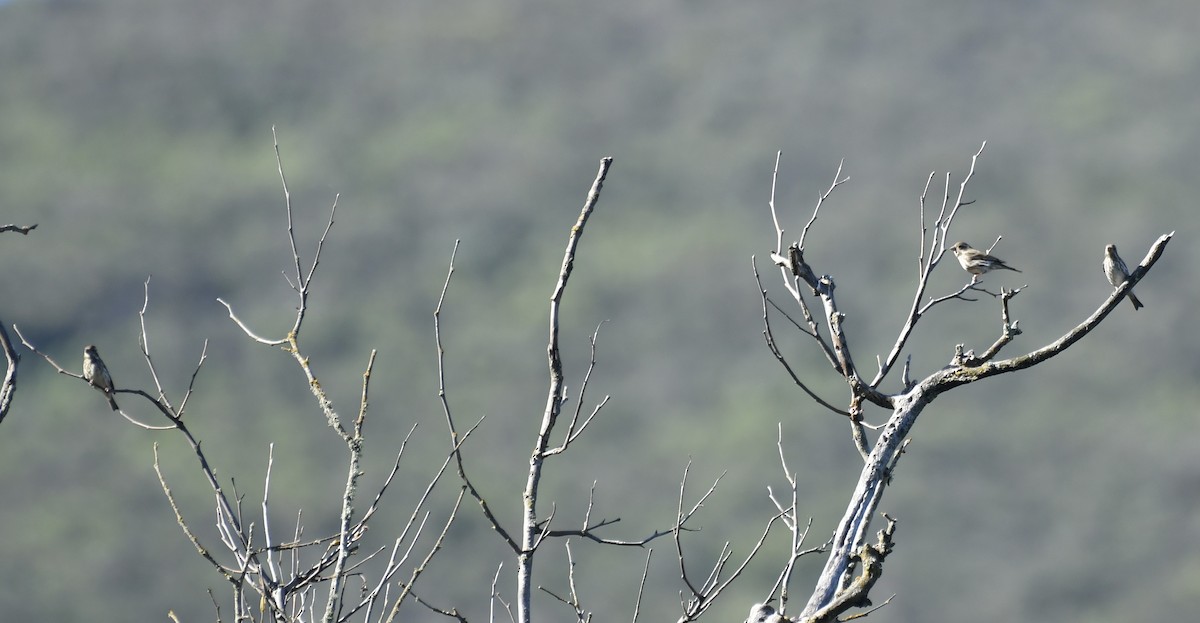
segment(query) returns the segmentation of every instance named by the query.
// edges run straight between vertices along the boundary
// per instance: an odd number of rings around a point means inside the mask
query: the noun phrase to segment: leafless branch
[[[996,295],[982,288],[976,278],[953,293],[924,301],[929,276],[947,251],[948,232],[959,210],[972,202],[965,200],[965,190],[984,146],[972,158],[971,167],[954,195],[947,175],[941,208],[932,224],[932,238],[928,237],[925,205],[933,175],[929,177],[920,199],[921,235],[917,285],[912,304],[893,347],[886,357],[877,358],[878,371],[870,382],[862,382],[850,353],[849,343],[835,299],[833,278],[827,275],[817,277],[796,245],[789,247],[787,259],[776,253],[772,257],[784,270],[784,287],[794,293],[794,286],[803,281],[822,302],[836,370],[846,379],[852,392],[849,411],[855,443],[865,462],[858,484],[829,545],[829,559],[799,619],[807,622],[833,620],[846,609],[870,605],[865,596],[881,571],[882,558],[889,552],[894,521],[890,519],[876,546],[866,543],[867,531],[898,460],[907,446],[909,432],[923,408],[941,392],[997,374],[1028,368],[1062,352],[1093,329],[1158,260],[1174,233],[1162,236],[1122,286],[1114,290],[1095,313],[1055,342],[1026,354],[1003,360],[994,359],[1022,333],[1017,320],[1012,316],[1011,301],[1021,289],[1003,289]],[[918,321],[932,306],[951,300],[972,301],[971,291],[999,298],[1002,324],[1000,335],[980,356],[958,344],[951,364],[915,382],[911,377],[911,358],[906,356],[901,391],[895,394],[880,393],[878,386],[899,359]],[[882,427],[869,426],[880,431],[873,445],[867,443],[861,408],[869,403],[891,410],[891,416]],[[803,386],[780,355],[767,323],[766,339],[768,347],[798,384]],[[765,318],[769,301],[756,272]],[[808,336],[820,336],[819,325],[800,330]],[[795,509],[776,500],[781,513]],[[797,302],[808,318],[812,317],[802,299]],[[786,566],[779,584],[786,589]],[[858,565],[862,572],[856,577],[850,572]]]
[[[647,553],[641,577],[638,585],[637,596],[635,600],[633,616],[630,623],[636,623],[640,612],[641,602],[644,594],[647,577],[648,577],[650,562],[653,552],[651,548]]]
[[[807,234],[811,226],[815,223],[820,209],[826,200],[838,186],[845,182],[849,181],[849,177],[842,177],[842,171],[844,164],[844,159],[840,160],[833,181],[826,191],[818,196],[818,200],[811,217],[804,227],[799,241],[798,248],[803,251]]]
[[[766,289],[763,287],[756,263],[752,260],[752,267],[755,278],[762,300],[763,318],[764,326],[763,335],[769,349],[778,362],[783,366],[795,384],[820,405],[840,415],[849,416],[849,413],[834,406],[815,394],[799,377],[788,362],[777,345],[771,328],[769,315],[767,306],[769,301]],[[804,331],[821,342],[821,338],[817,334]]]
[[[353,435],[345,429],[310,365],[309,359],[302,354],[298,342],[298,336],[308,308],[308,297],[323,246],[332,228],[337,207],[336,195],[331,209],[328,224],[317,243],[312,262],[306,274],[299,253],[295,234],[291,200],[276,137],[275,146],[278,168],[285,198],[288,240],[292,251],[296,281],[292,286],[299,298],[293,326],[285,338],[278,339],[265,338],[256,334],[234,313],[231,305],[222,299],[216,300],[227,308],[229,316],[248,337],[262,344],[274,346],[284,346],[301,367],[306,377],[313,395],[330,425],[346,443],[350,443]]]
[[[457,473],[470,495],[476,501],[488,522],[514,552],[520,552],[521,548],[505,529],[480,491],[475,487],[466,470],[461,449],[461,442],[450,406],[446,382],[446,356],[441,334],[441,314],[451,280],[455,271],[454,262],[460,242],[456,240],[452,251],[447,274],[434,313],[434,331],[437,350],[437,365],[439,389],[439,398],[449,431]]]
[[[170,405],[154,365],[148,342],[148,332],[146,326],[145,319],[149,304],[149,285],[151,276],[148,276],[143,285],[144,295],[143,305],[138,314],[140,326],[139,345],[142,354],[147,364],[150,373],[156,387],[159,400],[169,407]]]
[[[896,595],[892,594],[882,603],[867,610],[836,619],[843,622],[863,618],[885,607],[890,604],[892,600]]]
[[[427,602],[414,593],[413,596],[418,603],[434,613],[453,619],[462,623],[468,623],[467,619],[455,609],[446,610],[435,606]]]
[[[358,486],[358,481],[362,474],[361,463],[363,442],[363,426],[368,406],[369,384],[377,352],[372,349],[363,377],[363,382],[358,415],[355,421],[352,435],[346,438],[349,461],[346,473],[346,483],[342,498],[338,530],[337,557],[330,580],[329,593],[323,618],[326,623],[334,623],[342,607],[346,565],[351,554],[353,535],[351,528],[353,520],[353,506]]]
[[[946,179],[947,186],[942,206],[934,225],[933,239],[930,243],[927,261],[924,252],[926,242],[925,201],[934,173],[930,174],[920,198],[921,237],[918,260],[918,279],[910,309],[894,344],[869,385],[877,389],[898,359],[920,318],[933,305],[952,298],[960,298],[963,293],[974,285],[974,281],[956,293],[930,302],[924,305],[922,303],[931,273],[938,265],[946,252],[947,235],[954,217],[960,208],[971,203],[964,200],[966,186],[974,175],[976,164],[986,145],[985,140],[972,158],[968,172],[960,184],[957,198],[953,206],[949,208],[949,172]]]
[[[503,562],[497,565],[497,569],[491,584],[491,590],[489,602],[489,615],[488,619],[489,623],[494,623],[495,619],[495,605],[498,600],[502,605],[508,613],[510,621],[515,621],[515,618],[510,608],[500,598],[497,588],[500,574],[503,568]]]
[[[4,352],[6,363],[6,368],[3,380],[0,384],[0,422],[2,422],[10,410],[17,386],[18,374],[18,368],[20,357],[16,351],[6,330],[4,322],[0,319],[0,347]],[[39,225],[35,224],[28,226],[21,226],[13,224],[0,226],[0,233],[12,231],[26,236]]]
[[[20,226],[13,224],[11,224],[0,226],[0,233],[12,231],[24,235],[28,235],[30,231],[38,227],[38,224],[34,224],[29,226]]]
[[[18,365],[21,358],[13,346],[2,319],[0,322],[0,347],[3,351],[7,362],[5,375],[0,385],[0,421],[1,423],[9,411],[16,391],[18,374]]]
[[[776,232],[776,248],[771,254],[772,261],[781,268],[785,287],[799,306],[810,328],[808,332],[821,346],[832,365],[838,365],[832,350],[820,335],[819,324],[815,322],[807,304],[799,289],[799,281],[805,281],[816,295],[815,274],[804,260],[804,244],[809,228],[815,223],[820,209],[826,200],[839,185],[847,181],[848,177],[842,178],[842,169],[844,162],[840,162],[833,181],[827,190],[818,196],[818,200],[811,217],[804,227],[800,239],[785,250],[783,243],[783,231],[778,217],[776,205],[776,186],[781,152],[778,152],[772,179],[771,195],[769,203]]]
[[[895,531],[896,521],[885,514],[887,526],[878,532],[876,544],[863,544],[854,557],[860,569],[860,574],[841,589],[830,603],[803,620],[820,623],[838,620],[838,616],[850,608],[872,606],[868,596],[870,590],[882,574],[882,566],[885,559],[893,550],[893,536]]]
[[[782,570],[770,595],[774,594],[777,588],[780,598],[780,613],[785,612],[788,600],[791,577],[796,563],[800,558],[806,555],[825,551],[826,545],[806,549],[802,548],[812,524],[811,516],[801,530],[799,518],[799,497],[796,476],[788,467],[783,446],[782,424],[777,424],[777,448],[784,476],[789,485],[790,499],[786,505],[776,498],[773,491],[768,487],[769,497],[778,511],[777,515],[788,529],[791,537],[789,557]]]
[[[677,552],[680,558],[681,579],[688,588],[691,595],[686,598],[681,595],[681,608],[683,612],[676,623],[684,623],[699,619],[715,601],[719,595],[741,575],[761,549],[771,529],[780,516],[775,514],[767,523],[761,535],[741,563],[722,581],[721,576],[732,553],[728,542],[724,545],[712,569],[702,584],[697,588],[687,576],[686,566],[681,553],[682,548],[677,545]],[[676,532],[677,541],[680,533]]]
[[[520,623],[529,623],[531,615],[532,564],[536,546],[544,530],[540,525],[537,512],[540,483],[550,438],[565,399],[563,372],[559,344],[560,307],[565,289],[572,272],[577,249],[588,220],[598,202],[601,190],[613,161],[611,157],[602,158],[599,170],[575,225],[571,229],[558,278],[550,298],[549,335],[547,353],[550,381],[545,408],[530,460],[530,467],[523,495],[522,529],[517,570],[518,587],[517,594],[517,615]]]
[[[450,513],[440,533],[422,561],[412,569],[408,581],[402,584],[402,592],[396,599],[392,609],[386,621],[390,623],[394,621],[400,607],[406,597],[411,591],[417,580],[426,569],[433,558],[441,549],[450,527],[456,517],[465,492],[460,490]]]
[[[154,443],[153,448],[154,457],[153,466],[161,487],[176,517],[177,524],[181,527],[189,541],[196,548],[198,553],[206,560],[222,575],[229,581],[233,581],[233,570],[219,563],[212,555],[200,542],[198,538],[187,524],[161,471],[158,454],[158,444]]]
[[[936,386],[940,393],[957,386],[992,376],[1029,368],[1061,353],[1092,331],[1118,304],[1129,290],[1140,281],[1160,258],[1175,232],[1158,237],[1137,268],[1132,271],[1127,281],[1113,291],[1097,310],[1075,327],[1053,342],[1032,352],[1007,359],[977,366],[967,366],[974,360],[969,360],[960,366],[954,366],[937,372],[929,378],[937,381]],[[997,350],[1007,341],[1003,335],[988,351]],[[1006,298],[1003,315],[1006,324],[1016,325],[1016,321],[1009,322]]]
[[[269,551],[273,547],[274,541],[271,535],[271,524],[269,514],[269,504],[270,480],[274,464],[274,443],[268,444],[267,463],[264,476],[263,492],[261,500],[261,512],[265,549]],[[282,576],[273,556],[267,555],[265,561],[271,577],[280,579]],[[285,607],[285,603],[275,603],[276,607],[281,608]],[[283,597],[283,595],[277,595],[272,597]]]
[[[601,322],[590,337],[590,362],[580,386],[579,396],[576,402],[576,407],[569,422],[562,442],[559,446],[546,450],[545,457],[564,452],[567,448],[585,429],[608,401],[610,397],[606,395],[593,409],[590,414],[579,423],[582,408],[591,377],[596,365],[596,345]]]
[[[570,594],[570,598],[565,598],[557,594],[544,586],[539,586],[538,588],[555,599],[571,608],[576,619],[580,623],[585,623],[591,620],[591,614],[584,610],[580,601],[575,580],[575,563],[568,539],[565,543],[568,561],[568,583]]]

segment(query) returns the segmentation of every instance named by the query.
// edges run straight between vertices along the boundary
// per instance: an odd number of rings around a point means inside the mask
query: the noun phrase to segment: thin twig
[[[456,427],[449,401],[446,379],[446,353],[443,344],[441,328],[441,314],[455,269],[454,261],[461,241],[457,239],[452,250],[446,277],[434,313],[434,334],[437,351],[437,367],[439,400],[448,426],[453,457],[459,478],[478,505],[494,531],[499,534],[512,551],[519,552],[521,548],[505,529],[481,492],[477,489],[467,473],[463,456],[461,451],[462,441]]]
[[[969,170],[960,184],[957,198],[952,208],[948,209],[949,193],[949,172],[947,175],[943,203],[938,216],[934,223],[934,236],[929,248],[929,259],[925,261],[924,251],[926,242],[925,201],[934,173],[930,174],[919,200],[919,215],[921,222],[921,239],[918,258],[918,279],[910,309],[891,349],[879,366],[876,374],[868,386],[877,389],[898,360],[922,315],[935,305],[949,299],[960,298],[969,289],[973,289],[974,281],[953,294],[938,298],[922,306],[922,302],[932,271],[940,262],[946,251],[947,236],[954,217],[960,208],[971,203],[964,200],[966,186],[973,177],[978,159],[987,144],[985,140],[972,157]]]
[[[802,231],[798,246],[803,251],[807,234],[811,226],[815,223],[820,209],[824,203],[836,188],[845,182],[849,181],[849,177],[842,177],[842,171],[844,164],[844,158],[839,163],[837,170],[835,173],[834,180],[825,192],[818,195],[818,200],[811,217],[804,227]]]
[[[640,579],[634,606],[634,610],[631,623],[636,623],[639,615],[641,602],[643,597],[650,563],[653,552],[653,548],[647,551],[646,560],[643,567],[643,572]]]

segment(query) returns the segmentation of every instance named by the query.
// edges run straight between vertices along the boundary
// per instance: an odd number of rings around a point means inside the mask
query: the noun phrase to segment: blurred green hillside
[[[692,459],[692,492],[729,471],[691,538],[701,567],[728,541],[744,553],[772,513],[765,486],[782,486],[774,442],[781,421],[791,468],[798,470],[814,546],[832,531],[862,465],[844,424],[797,391],[763,346],[752,254],[781,304],[783,292],[762,260],[775,241],[767,203],[776,149],[783,152],[777,201],[791,241],[843,159],[850,181],[832,195],[809,237],[808,260],[834,278],[859,365],[887,352],[911,302],[917,252],[917,199],[931,170],[957,186],[979,144],[989,141],[952,235],[983,247],[1004,234],[996,253],[1025,272],[986,278],[990,285],[1027,285],[1012,307],[1024,332],[1007,354],[1035,349],[1073,327],[1110,293],[1099,267],[1104,244],[1115,241],[1132,265],[1160,233],[1179,233],[1138,293],[1147,309],[1123,306],[1086,340],[1045,366],[949,393],[925,412],[882,508],[899,519],[898,546],[874,595],[898,597],[872,621],[1192,621],[1200,587],[1200,465],[1196,265],[1200,8],[1188,3],[891,2],[416,2],[16,0],[0,5],[0,223],[40,224],[30,235],[0,234],[0,318],[73,369],[85,343],[97,343],[120,388],[154,387],[137,348],[138,316],[148,275],[150,344],[168,391],[183,392],[206,338],[210,348],[187,416],[216,464],[257,510],[269,443],[275,443],[274,520],[286,528],[302,507],[310,536],[332,527],[345,461],[294,364],[282,353],[246,340],[215,299],[226,299],[259,334],[282,338],[293,322],[295,299],[281,275],[292,263],[270,129],[276,126],[304,254],[309,258],[340,192],[301,341],[341,413],[354,412],[369,351],[377,347],[365,488],[380,482],[405,431],[419,425],[404,474],[368,543],[386,546],[447,447],[438,398],[432,315],[456,238],[462,242],[443,320],[451,402],[461,422],[487,416],[469,448],[472,468],[498,511],[515,526],[528,456],[545,398],[546,308],[566,240],[602,156],[616,160],[583,242],[564,308],[563,345],[572,389],[586,368],[589,335],[602,320],[591,400],[614,396],[578,452],[554,464],[546,484],[564,525],[579,525],[592,481],[597,480],[598,516],[623,518],[611,534],[632,539],[671,522],[682,469]],[[15,407],[0,427],[1,610],[8,621],[161,621],[172,608],[186,622],[214,619],[206,588],[226,589],[183,537],[151,471],[151,443],[160,443],[167,475],[201,537],[215,547],[210,496],[181,440],[128,426],[92,391],[25,352]],[[474,508],[466,509],[418,593],[484,621],[491,578],[506,553]],[[945,304],[923,320],[914,337],[914,376],[944,365],[958,341],[980,350],[1000,331],[996,303]],[[643,554],[576,544],[583,598],[600,620],[629,620]],[[667,542],[657,545],[643,620],[675,620],[679,586]],[[708,619],[732,622],[767,591],[783,556],[766,554]],[[795,363],[817,391],[838,405],[846,390],[802,336],[783,335]],[[951,260],[934,275],[935,294],[957,288],[964,276]],[[542,561],[540,582],[562,593],[559,553]],[[820,562],[812,557],[792,589],[805,596]],[[146,405],[124,397],[125,410],[151,421]],[[543,602],[539,619],[570,614]],[[408,620],[442,620],[414,607]]]

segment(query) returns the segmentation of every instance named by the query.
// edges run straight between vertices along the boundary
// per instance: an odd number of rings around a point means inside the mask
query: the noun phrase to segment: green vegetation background
[[[1197,452],[1196,205],[1200,8],[1180,2],[680,2],[402,2],[65,0],[0,4],[0,223],[40,224],[30,236],[0,236],[0,314],[61,362],[76,367],[83,344],[96,342],[121,387],[153,387],[136,348],[143,283],[151,273],[149,327],[163,377],[177,400],[206,338],[211,345],[189,416],[224,477],[233,477],[256,513],[269,442],[274,444],[273,517],[278,535],[303,507],[308,536],[330,528],[345,462],[291,361],[244,338],[214,299],[222,296],[261,334],[283,336],[295,305],[281,274],[290,263],[270,130],[277,126],[303,249],[310,256],[336,192],[342,194],[302,340],[341,413],[354,411],[369,349],[377,348],[366,487],[378,482],[406,430],[419,425],[404,479],[370,537],[385,546],[446,446],[438,405],[431,316],[455,238],[463,240],[445,322],[451,400],[462,421],[488,416],[469,449],[474,472],[509,526],[516,525],[527,454],[544,399],[546,303],[567,235],[602,155],[616,158],[598,210],[587,230],[565,308],[564,345],[574,387],[585,367],[588,333],[602,325],[591,398],[614,397],[578,452],[554,463],[547,485],[563,526],[578,523],[593,479],[601,517],[621,516],[612,536],[637,537],[670,521],[680,474],[691,459],[693,493],[728,471],[690,540],[699,568],[728,540],[741,555],[772,512],[764,487],[782,485],[773,441],[780,421],[817,544],[833,529],[860,466],[845,426],[794,389],[765,350],[750,258],[774,246],[767,201],[775,150],[783,150],[778,199],[791,240],[844,157],[849,180],[824,208],[809,250],[817,270],[834,274],[859,362],[886,352],[907,308],[915,271],[917,198],[929,172],[953,170],[956,185],[982,140],[989,141],[953,236],[984,246],[1003,233],[997,253],[1025,272],[987,277],[990,285],[1028,285],[1013,307],[1024,331],[1011,352],[1042,346],[1092,311],[1109,292],[1099,269],[1103,244],[1115,241],[1133,264],[1158,234],[1179,230],[1165,258],[1138,290],[1147,309],[1122,308],[1085,341],[1047,365],[948,394],[925,412],[883,508],[900,519],[897,548],[875,597],[899,596],[875,621],[1192,621],[1200,591],[1200,457]],[[151,471],[152,442],[193,524],[212,547],[211,499],[178,438],[133,428],[107,410],[97,395],[26,353],[16,405],[0,430],[0,610],[8,621],[160,621],[173,608],[186,622],[214,619],[205,588],[225,589],[181,535]],[[418,589],[424,597],[483,621],[490,579],[505,553],[472,507]],[[603,620],[629,620],[642,554],[575,544],[584,601]],[[980,349],[999,329],[995,303],[945,304],[916,333],[915,374],[943,365],[958,341]],[[679,588],[665,542],[656,549],[644,620],[673,620]],[[710,618],[734,621],[767,590],[781,556],[769,552]],[[801,338],[784,340],[808,379],[835,404],[845,390]],[[561,552],[544,559],[539,583],[564,592]],[[950,291],[964,279],[951,261],[934,276],[934,292]],[[813,558],[796,583],[804,595],[820,561]],[[570,612],[543,602],[539,619],[565,619]],[[125,410],[152,420],[146,405],[125,396]],[[409,620],[441,620],[414,608]]]

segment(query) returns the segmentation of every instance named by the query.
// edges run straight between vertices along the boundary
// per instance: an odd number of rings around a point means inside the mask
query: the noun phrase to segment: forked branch
[[[966,188],[984,146],[972,156],[970,169],[954,193],[947,174],[941,205],[931,225],[926,220],[926,201],[934,176],[930,174],[920,198],[920,239],[917,280],[912,303],[890,352],[879,360],[879,370],[869,382],[861,379],[849,347],[849,337],[835,299],[833,277],[813,271],[799,243],[771,254],[773,261],[782,268],[783,286],[792,296],[809,326],[791,321],[802,332],[815,340],[836,373],[848,382],[851,392],[848,409],[842,412],[819,398],[800,380],[776,344],[770,323],[770,301],[755,270],[763,302],[764,335],[769,349],[799,387],[820,404],[836,412],[850,414],[855,443],[865,460],[857,485],[829,545],[829,558],[798,620],[805,622],[847,620],[867,613],[842,617],[849,609],[868,606],[867,594],[881,573],[883,560],[890,551],[896,521],[890,518],[874,544],[867,542],[869,528],[918,416],[934,397],[958,386],[1000,374],[1029,368],[1065,351],[1095,328],[1117,305],[1160,258],[1173,234],[1166,234],[1153,244],[1145,258],[1090,316],[1056,341],[1023,355],[997,361],[1003,349],[1012,345],[1021,332],[1010,305],[1022,288],[1004,289],[995,295],[979,286],[979,275],[953,293],[925,300],[930,277],[945,255],[951,226],[960,209],[972,203],[966,199]],[[990,294],[1000,300],[1001,334],[979,355],[959,344],[948,365],[914,381],[910,376],[912,370],[906,357],[900,392],[884,393],[878,387],[901,358],[917,323],[932,306],[952,301],[972,302],[971,292]],[[873,443],[868,442],[861,412],[866,403],[890,409],[891,415],[882,427]],[[821,301],[824,314],[812,314],[798,287],[802,283]],[[771,209],[778,244],[783,240],[772,189]],[[751,612],[763,617],[776,616],[773,608],[758,603]],[[775,501],[782,513],[795,512],[791,506]],[[789,523],[795,531],[795,516],[787,515]],[[780,579],[786,589],[787,567]]]

